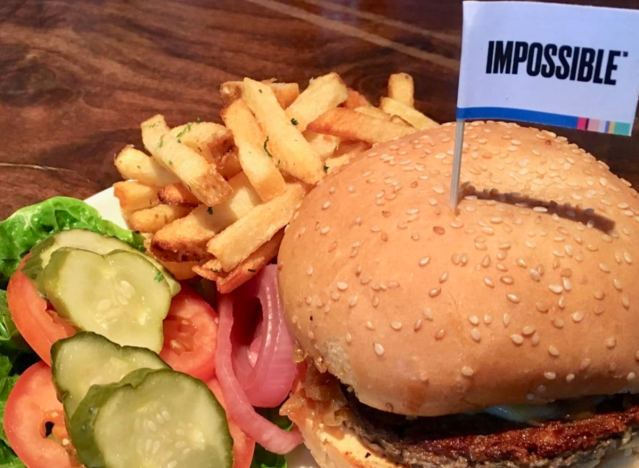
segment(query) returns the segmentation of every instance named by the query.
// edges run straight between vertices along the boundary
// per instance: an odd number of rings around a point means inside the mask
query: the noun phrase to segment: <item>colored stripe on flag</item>
[[[632,124],[628,123],[616,122],[594,119],[535,111],[508,108],[494,107],[473,107],[469,108],[457,108],[457,119],[484,119],[507,120],[530,122],[597,132],[620,135],[631,135]]]

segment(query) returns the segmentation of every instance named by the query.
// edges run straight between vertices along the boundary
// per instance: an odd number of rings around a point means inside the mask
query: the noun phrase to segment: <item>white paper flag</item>
[[[457,119],[496,119],[524,121],[615,134],[630,135],[635,115],[639,90],[639,11],[619,9],[529,2],[485,2],[465,1],[464,7],[463,41],[457,115]]]

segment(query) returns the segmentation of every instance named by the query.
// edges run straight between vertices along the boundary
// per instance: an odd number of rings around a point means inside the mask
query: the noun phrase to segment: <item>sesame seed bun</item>
[[[639,391],[639,268],[639,204],[636,191],[588,153],[555,134],[513,124],[473,122],[466,125],[462,171],[463,195],[456,213],[448,205],[455,125],[445,125],[377,146],[340,171],[329,176],[306,197],[285,236],[279,253],[281,297],[291,330],[301,346],[317,364],[353,388],[360,402],[378,409],[412,416],[433,416],[472,411],[499,404],[543,404],[550,400]]]

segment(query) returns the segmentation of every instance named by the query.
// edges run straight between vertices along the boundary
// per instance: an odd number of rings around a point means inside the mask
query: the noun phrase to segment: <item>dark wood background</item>
[[[222,82],[247,76],[260,79],[276,77],[281,81],[296,81],[304,85],[310,78],[335,69],[348,83],[376,101],[384,91],[389,73],[406,70],[416,79],[417,107],[440,122],[454,119],[460,46],[461,0],[0,0],[0,220],[18,208],[58,194],[84,198],[111,185],[119,177],[112,165],[113,155],[127,143],[140,144],[139,122],[156,113],[164,114],[170,124],[177,125],[198,117],[217,121],[221,103],[217,90]],[[614,171],[639,187],[638,136],[629,138],[560,130],[564,134],[609,163]],[[582,3],[639,8],[638,0],[591,0]]]

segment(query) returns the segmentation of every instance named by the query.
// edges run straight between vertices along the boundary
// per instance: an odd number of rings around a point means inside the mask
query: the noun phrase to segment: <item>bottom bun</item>
[[[298,425],[306,446],[320,468],[407,468],[407,466],[399,465],[390,461],[371,452],[364,446],[359,438],[350,432],[339,427],[328,427],[309,418]],[[639,447],[631,448],[627,447],[601,460],[592,461],[581,465],[575,465],[575,468],[639,468],[639,456],[637,452]],[[506,462],[502,464],[496,463],[495,466],[510,466],[510,463]]]
[[[358,437],[340,427],[329,427],[310,418],[297,422],[305,444],[310,451],[317,464],[322,468],[405,468],[371,452],[364,446]]]
[[[323,406],[309,400],[299,394],[291,398],[295,399],[295,411],[288,413],[288,417],[297,425],[304,439],[304,443],[320,468],[408,468],[408,465],[399,464],[377,454],[364,444],[358,436],[343,426],[328,425],[322,422],[331,418],[328,413],[332,411],[327,406],[328,411],[324,415]],[[639,438],[622,443],[622,448],[599,460],[594,460],[584,463],[571,465],[576,468],[639,468]],[[451,460],[450,463],[410,465],[416,468],[458,468],[460,464]],[[497,468],[514,468],[518,465],[504,459],[505,461],[482,465]]]

